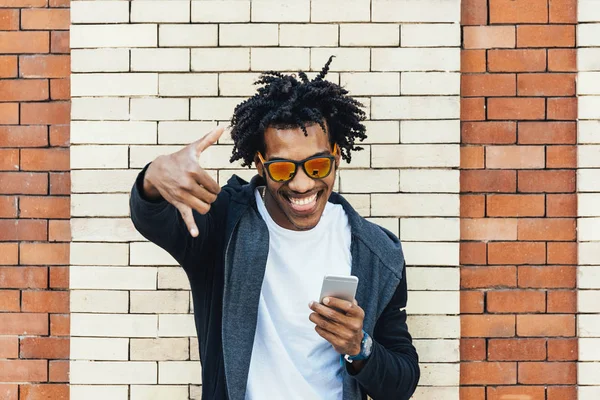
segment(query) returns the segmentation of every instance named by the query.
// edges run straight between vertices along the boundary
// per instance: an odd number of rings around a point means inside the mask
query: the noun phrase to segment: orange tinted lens
[[[322,157],[324,158],[317,158],[306,161],[304,165],[305,170],[308,176],[313,178],[318,179],[326,177],[329,173],[331,168],[331,160],[328,158]]]
[[[276,162],[269,164],[268,168],[272,179],[276,181],[286,181],[292,178],[294,174],[295,170],[295,164],[288,162],[283,161],[281,162]]]

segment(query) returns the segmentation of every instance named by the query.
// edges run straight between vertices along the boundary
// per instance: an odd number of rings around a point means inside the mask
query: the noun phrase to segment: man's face
[[[282,227],[293,230],[307,230],[317,226],[334,185],[336,168],[339,163],[339,152],[336,156],[336,161],[329,175],[322,179],[313,179],[307,175],[302,168],[298,167],[296,174],[290,181],[284,182],[273,181],[264,170],[261,161],[256,162],[258,172],[264,177],[267,184],[267,190],[265,196],[265,203],[268,211],[275,222]],[[264,134],[266,149],[264,156],[265,160],[282,159],[300,161],[315,155],[330,155],[332,149],[329,143],[328,135],[322,130],[319,124],[306,125],[307,137],[300,127],[281,129],[270,127],[266,129]]]

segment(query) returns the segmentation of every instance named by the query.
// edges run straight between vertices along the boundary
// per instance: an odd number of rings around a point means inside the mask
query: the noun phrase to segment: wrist
[[[162,197],[160,193],[156,187],[151,181],[152,167],[151,163],[146,170],[143,178],[142,187],[143,191],[142,196],[150,200],[156,200]]]

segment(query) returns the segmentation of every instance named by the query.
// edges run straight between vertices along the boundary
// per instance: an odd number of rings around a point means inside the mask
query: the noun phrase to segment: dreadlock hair
[[[336,143],[340,149],[342,158],[349,162],[351,161],[351,151],[363,149],[355,144],[356,139],[362,140],[366,139],[365,126],[360,122],[366,119],[365,112],[359,107],[364,107],[361,103],[347,95],[348,91],[340,86],[324,80],[334,56],[331,56],[317,76],[311,81],[303,71],[298,73],[300,80],[296,79],[295,75],[287,75],[274,71],[263,72],[254,85],[264,85],[257,89],[257,93],[236,106],[231,121],[231,135],[234,142],[234,147],[230,162],[243,159],[242,165],[250,167],[258,150],[264,154],[265,150],[264,132],[269,126],[280,128],[300,127],[307,137],[306,126],[316,123],[327,133],[331,144]]]

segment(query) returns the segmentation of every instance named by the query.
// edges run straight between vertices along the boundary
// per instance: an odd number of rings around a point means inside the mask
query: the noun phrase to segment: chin
[[[315,227],[319,222],[325,207],[327,199],[326,190],[322,190],[317,193],[316,201],[311,208],[308,204],[303,208],[294,207],[291,203],[289,198],[285,194],[281,194],[279,199],[281,203],[280,206],[284,211],[284,213],[290,223],[298,230],[309,230]]]

